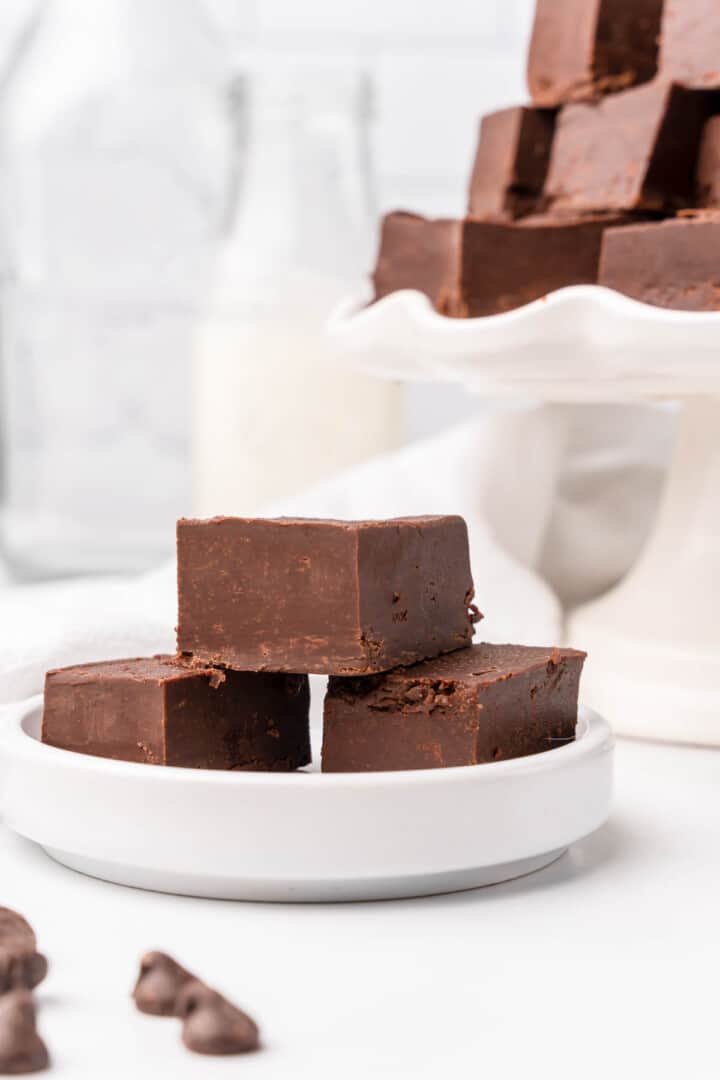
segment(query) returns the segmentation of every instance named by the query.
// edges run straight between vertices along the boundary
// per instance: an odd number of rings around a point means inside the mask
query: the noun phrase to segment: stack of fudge
[[[219,518],[179,521],[177,535],[179,612],[176,655],[93,663],[47,673],[42,738],[50,745],[79,752],[135,762],[216,769],[290,771],[310,762],[308,673],[330,675],[324,705],[322,769],[327,772],[410,769],[471,765],[537,753],[563,745],[575,737],[579,679],[585,655],[575,650],[471,643],[479,613],[474,605],[466,523],[458,516],[432,516],[384,521],[346,522],[332,520]]]
[[[529,105],[506,109],[482,118],[465,219],[430,220],[407,212],[390,213],[383,222],[379,255],[374,275],[375,299],[404,288],[422,290],[440,313],[455,317],[484,316],[511,310],[565,286],[596,283],[656,306],[688,310],[720,310],[720,3],[716,0],[538,0],[528,62]]]

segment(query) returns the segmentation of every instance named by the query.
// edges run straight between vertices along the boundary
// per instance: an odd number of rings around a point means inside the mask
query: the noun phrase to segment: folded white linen
[[[22,700],[42,690],[45,671],[51,668],[87,661],[174,651],[175,598],[174,593],[174,566],[134,579],[86,579],[34,585],[12,586],[0,590],[0,704]]]

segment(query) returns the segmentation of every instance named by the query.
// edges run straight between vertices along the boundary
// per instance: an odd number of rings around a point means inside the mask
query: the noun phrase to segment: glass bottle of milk
[[[200,298],[205,295],[211,259],[217,254],[236,173],[233,162],[238,145],[227,97],[232,73],[223,42],[199,0],[48,0],[34,36],[19,53],[2,105],[2,208],[5,251],[1,404],[4,417],[4,489],[0,551],[19,576],[34,577],[92,571],[123,571],[147,567],[172,552],[175,517],[190,510],[190,362]]]
[[[279,67],[277,62],[239,80],[238,95],[245,118],[245,139],[234,223],[200,336],[194,370],[195,504],[197,514],[256,514],[339,470],[394,446],[400,423],[400,387],[344,370],[324,335],[324,322],[337,301],[361,289],[372,261],[377,230],[368,146],[370,87],[367,77],[328,65]]]

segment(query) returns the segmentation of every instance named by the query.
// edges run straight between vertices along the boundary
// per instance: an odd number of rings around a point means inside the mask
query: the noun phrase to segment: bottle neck
[[[240,77],[238,81],[253,112],[268,117],[283,115],[292,116],[331,117],[350,116],[358,123],[368,124],[372,109],[372,84],[367,73],[339,67],[333,64],[321,65],[288,64],[281,67],[272,65],[254,70]]]
[[[375,213],[368,133],[370,112],[366,105],[366,81],[363,76],[338,81],[330,75],[321,81],[315,72],[308,84],[295,75],[290,85],[284,73],[278,80],[253,84],[251,79],[242,100],[240,171],[230,251],[236,274],[246,281],[249,290],[262,281],[285,282],[281,287],[286,293],[301,290],[314,280],[317,295],[326,288],[343,292],[355,286],[368,270],[375,231]]]

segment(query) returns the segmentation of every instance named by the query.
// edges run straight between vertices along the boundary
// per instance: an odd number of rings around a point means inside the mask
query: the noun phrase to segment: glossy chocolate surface
[[[246,670],[332,674],[361,674],[385,670],[466,646],[473,636],[473,586],[470,572],[467,527],[460,516],[435,516],[359,522],[325,520],[216,518],[205,521],[182,520],[178,523],[179,651],[202,662]]]

